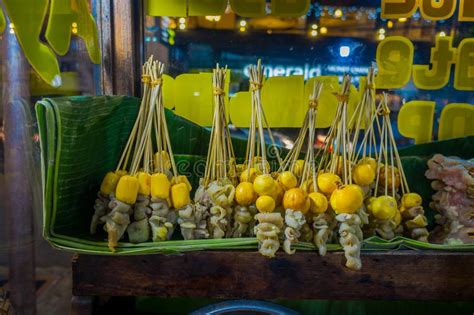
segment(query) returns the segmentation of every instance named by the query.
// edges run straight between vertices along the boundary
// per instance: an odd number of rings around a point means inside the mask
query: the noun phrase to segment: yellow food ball
[[[295,163],[293,170],[294,175],[298,177],[301,177],[304,169],[304,160],[297,160]]]
[[[275,200],[277,206],[281,205],[285,191],[281,183],[277,182],[276,186],[276,190],[274,195],[272,196]]]
[[[116,187],[119,180],[121,176],[117,175],[117,172],[108,172],[105,176],[100,187],[100,192],[105,195],[108,195],[114,192],[115,192]]]
[[[397,202],[393,197],[384,195],[378,197],[373,201],[372,206],[372,214],[378,219],[385,220],[393,218],[398,210]]]
[[[395,176],[395,189],[398,189],[400,186],[400,176],[399,171],[397,167],[388,166],[387,169],[387,181],[388,185],[387,186],[390,192],[391,192],[392,188],[392,168]],[[380,174],[379,179],[379,186],[385,187],[385,170],[386,166],[381,166],[379,174]]]
[[[330,203],[332,208],[337,214],[344,213],[355,213],[361,207],[363,202],[363,198],[360,187],[356,185],[347,185],[333,191],[330,198]]]
[[[340,155],[338,158],[336,174],[341,175],[343,174],[344,170],[343,158]],[[350,160],[349,162],[347,159],[346,164],[346,169],[348,170],[351,166]]]
[[[115,173],[120,177],[121,177],[128,174],[128,171],[124,170],[117,170]]]
[[[342,183],[341,179],[338,175],[331,173],[323,173],[318,175],[317,180],[318,187],[321,192],[327,195],[328,195],[332,194],[334,190],[336,190],[338,186]]]
[[[372,213],[372,207],[373,203],[376,198],[376,197],[371,196],[373,197],[370,197],[365,200],[365,202],[366,206],[369,213]]]
[[[370,164],[361,164],[355,166],[352,176],[355,183],[361,186],[368,186],[374,182],[376,175],[376,171],[374,170]]]
[[[239,205],[244,206],[248,206],[254,203],[257,197],[253,187],[253,184],[248,182],[243,182],[239,184],[238,184],[235,191],[235,200]]]
[[[272,212],[275,208],[275,201],[272,197],[268,196],[261,196],[257,198],[256,202],[256,206],[260,213],[261,212]]]
[[[309,179],[304,181],[301,187],[307,194],[311,193],[315,191],[314,189],[313,180],[311,179]]]
[[[300,210],[301,210],[305,207],[306,199],[306,195],[304,191],[300,188],[293,188],[291,189],[286,191],[283,198],[283,205],[285,209]]]
[[[257,171],[255,168],[252,168],[248,169],[244,169],[241,174],[240,177],[240,182],[248,182],[253,183],[257,175]]]
[[[270,175],[266,174],[262,175],[260,175],[256,177],[253,183],[253,186],[256,193],[260,196],[266,195],[269,196],[274,196],[277,189],[277,183]]]
[[[419,194],[415,193],[407,193],[402,196],[401,203],[402,207],[407,208],[407,209],[410,208],[414,207],[419,206],[422,204],[422,198]]]
[[[369,157],[365,157],[365,158],[360,159],[357,164],[358,165],[370,165],[375,172],[377,169],[377,161],[373,158]]]
[[[137,175],[136,174],[139,184],[139,189],[138,193],[142,195],[150,195],[151,189],[151,175],[145,172],[138,172]]]
[[[309,198],[305,198],[305,203],[302,209],[299,210],[304,214],[305,214],[309,211],[311,206],[311,202]]]
[[[236,167],[237,174],[239,174],[239,175],[246,169],[246,165],[244,164],[237,164]]]
[[[190,199],[189,192],[187,185],[184,183],[178,183],[180,184],[176,184],[171,187],[171,198],[174,208],[178,209],[184,207],[190,203]]]
[[[327,198],[324,194],[317,192],[313,192],[308,195],[308,196],[311,203],[310,210],[312,213],[316,214],[323,213],[327,210],[328,206],[328,202]]]
[[[168,199],[170,194],[170,190],[171,184],[166,174],[160,173],[156,173],[151,176],[151,194],[152,198]]]
[[[258,157],[254,163],[254,166],[258,173],[261,174],[265,172],[269,172],[270,170],[270,165],[268,161],[265,161],[262,165],[262,158],[260,157]]]
[[[289,171],[286,171],[281,173],[278,179],[279,181],[283,186],[285,190],[288,190],[297,186],[297,183],[298,181],[296,177],[293,173]]]
[[[134,176],[124,175],[119,180],[117,184],[116,189],[115,195],[118,200],[131,205],[135,204],[138,195],[139,185],[138,179]]]

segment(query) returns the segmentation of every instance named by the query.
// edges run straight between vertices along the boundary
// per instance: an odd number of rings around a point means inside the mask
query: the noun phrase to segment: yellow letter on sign
[[[262,88],[262,103],[269,125],[276,128],[294,128],[301,127],[301,122],[303,121],[306,110],[303,99],[304,93],[304,77],[301,75],[294,75],[296,76],[280,77],[271,77],[266,80]]]
[[[188,16],[204,16],[209,15],[216,16],[224,14],[227,4],[227,0],[188,0]]]
[[[422,89],[430,89],[432,90],[439,89],[445,86],[449,81],[451,66],[455,61],[456,49],[452,47],[452,37],[443,37],[437,36],[436,41],[436,46],[431,49],[431,59],[430,59],[432,66],[426,65],[413,65],[413,80],[416,87]]]
[[[187,0],[175,0],[171,1],[167,0],[146,0],[145,5],[147,15],[154,16],[178,16],[182,17],[187,16]]]
[[[265,9],[266,5],[265,0],[230,0],[231,7],[236,14],[245,17],[258,17],[265,16]]]
[[[455,73],[454,85],[455,89],[462,90],[470,91],[474,90],[474,38],[467,38],[462,40],[458,47],[458,51],[457,55]]]
[[[272,0],[271,4],[272,6],[272,15],[276,16],[285,17],[299,17],[306,14],[309,8],[310,0]]]
[[[410,101],[402,106],[398,115],[398,127],[400,134],[408,138],[412,138],[415,140],[415,144],[425,143],[431,141],[432,137],[433,118],[435,107],[435,102],[427,101]]]
[[[474,20],[474,0],[460,0],[459,5],[459,13],[458,20],[461,21],[466,21],[473,22]]]
[[[446,19],[452,16],[454,12],[456,4],[456,0],[420,0],[420,10],[421,14],[424,19],[433,20],[439,20]]]
[[[250,124],[251,110],[251,101],[252,97],[251,92],[237,92],[234,96],[230,98],[229,106],[229,110],[228,110],[232,124],[240,128],[248,128]]]
[[[376,78],[376,82],[377,88],[386,89],[391,89],[400,88],[407,84],[410,79],[414,52],[414,48],[412,42],[407,38],[400,36],[392,36],[385,39],[378,45],[376,55],[376,60],[378,68],[378,74]]]
[[[412,16],[415,12],[418,6],[417,4],[417,0],[382,0],[381,9],[381,17],[386,19],[397,18],[402,18],[402,17],[406,18]]]
[[[440,119],[438,135],[438,140],[474,135],[474,105],[457,103],[453,103],[447,105],[443,110],[441,114]]]

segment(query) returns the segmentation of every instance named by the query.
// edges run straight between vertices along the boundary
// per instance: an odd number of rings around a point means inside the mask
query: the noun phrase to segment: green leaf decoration
[[[0,9],[0,33],[3,33],[5,31],[6,25],[6,21],[5,16],[3,12],[4,11]]]
[[[258,243],[255,238],[248,238],[208,240],[178,240],[134,244],[124,241],[120,242],[116,253],[112,253],[108,250],[105,232],[92,236],[88,233],[90,220],[93,213],[93,203],[103,177],[107,171],[114,169],[137,114],[140,99],[124,96],[77,96],[45,99],[36,104],[36,113],[38,121],[42,157],[43,211],[44,224],[43,233],[46,239],[56,248],[87,254],[122,255],[132,255],[158,253],[169,254],[200,250],[230,250],[257,249]],[[204,169],[205,158],[210,131],[174,114],[170,109],[166,112],[172,145],[179,170],[183,174],[188,175],[195,187],[199,178],[200,168]],[[400,150],[404,155],[402,159],[411,190],[420,193],[426,202],[431,198],[430,182],[424,177],[427,159],[437,152],[444,152],[449,147],[449,154],[463,156],[470,153],[474,137],[468,137],[422,145]],[[363,241],[363,251],[424,249],[437,250],[468,251],[474,250],[474,245],[461,245],[451,246],[425,243],[401,237],[389,241],[376,237],[371,237]],[[245,151],[246,139],[233,139],[237,156],[242,156]],[[301,242],[294,247],[299,250],[316,251],[314,244]],[[332,251],[341,250],[340,244],[328,244],[328,250]],[[432,217],[434,212],[426,207],[427,216]]]
[[[98,34],[95,22],[91,14],[89,13],[86,0],[73,0],[69,1],[57,0],[51,0],[50,10],[48,22],[45,34],[46,39],[53,49],[60,55],[66,54],[70,46],[71,32],[75,33],[84,40],[91,61],[97,64],[101,62],[101,56],[98,39]]]
[[[61,79],[58,61],[53,51],[46,45],[39,40],[41,30],[48,6],[48,0],[3,0],[9,19],[14,25],[14,30],[18,40],[27,59],[33,68],[40,76],[44,80],[54,87],[61,86]]]

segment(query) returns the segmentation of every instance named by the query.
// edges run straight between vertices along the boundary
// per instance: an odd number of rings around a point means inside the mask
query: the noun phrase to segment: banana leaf
[[[55,248],[82,253],[111,255],[107,245],[105,232],[92,235],[88,233],[90,220],[93,213],[93,204],[102,179],[106,172],[114,169],[130,132],[137,114],[140,100],[136,98],[123,96],[76,96],[44,99],[36,103],[36,113],[38,121],[42,160],[43,210],[43,235]],[[167,110],[166,113],[172,146],[179,172],[189,177],[195,188],[204,171],[210,133],[210,129],[201,127]],[[400,151],[411,189],[421,194],[427,203],[432,193],[429,181],[424,176],[427,158],[437,152],[465,157],[473,157],[474,137],[469,137],[410,147]],[[238,239],[206,240],[153,242],[133,244],[126,241],[120,242],[115,255],[129,255],[159,253],[166,254],[198,250],[249,249],[257,249],[257,242],[255,238],[240,238]],[[363,250],[429,249],[452,250],[473,250],[474,246],[468,245],[448,246],[423,243],[400,237],[387,241],[374,236],[363,241]],[[245,155],[246,139],[232,138],[236,156],[241,157]],[[299,250],[317,250],[313,244],[300,242],[294,246]],[[328,244],[328,251],[342,250],[339,244]],[[431,219],[435,213],[427,208],[427,214]]]

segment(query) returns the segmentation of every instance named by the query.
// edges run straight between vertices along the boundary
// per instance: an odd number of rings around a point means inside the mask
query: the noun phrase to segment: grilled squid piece
[[[170,239],[174,230],[174,226],[176,222],[176,215],[174,211],[170,211],[167,200],[156,198],[151,199],[150,207],[152,210],[152,214],[149,220],[150,225],[152,233],[152,241],[156,242],[165,240]]]
[[[234,198],[235,194],[235,187],[230,183],[225,183],[221,184],[215,181],[208,186],[207,192],[213,204],[225,208],[230,207],[233,203]]]
[[[111,251],[115,251],[115,247],[118,245],[118,241],[122,238],[127,228],[130,223],[130,215],[132,208],[130,205],[116,199],[110,200],[109,207],[111,209],[110,213],[100,218],[100,222],[105,223],[104,229],[108,234],[108,246]]]
[[[209,196],[211,205],[210,212],[210,217],[208,221],[209,231],[213,238],[222,238],[226,236],[231,236],[232,232],[231,225],[230,226],[232,211],[232,207],[235,194],[235,188],[230,181],[223,179],[225,180],[211,182],[206,191]]]
[[[253,206],[242,206],[238,205],[235,207],[234,218],[234,224],[232,230],[232,237],[237,238],[241,237],[247,234],[248,233],[249,225],[252,220],[254,215],[250,212],[249,208]]]
[[[324,257],[327,252],[327,242],[332,236],[333,232],[332,232],[337,224],[337,222],[334,217],[334,214],[330,212],[324,212],[326,213],[321,213],[313,217],[313,225],[314,233],[313,242],[317,247],[320,255]]]
[[[300,233],[301,233],[300,240],[306,242],[312,242],[314,234],[310,224],[311,217],[307,217],[306,219],[306,223],[302,226]]]
[[[211,212],[211,216],[209,220],[209,226],[212,238],[217,239],[223,238],[226,234],[227,229],[229,221],[227,220],[228,214],[228,210],[220,206],[216,205],[216,206],[211,207],[210,214]]]
[[[339,233],[340,238],[339,239],[340,243],[343,247],[346,259],[346,266],[350,269],[357,270],[361,269],[362,265],[360,257],[361,243],[362,239],[359,239],[358,234],[359,234],[358,229],[360,229],[361,221],[360,217],[356,214],[349,214],[343,213],[336,216],[336,220],[340,222]]]
[[[254,228],[256,237],[259,243],[259,252],[263,255],[269,257],[274,257],[276,252],[280,246],[280,241],[279,239],[282,228],[283,230],[284,224],[283,219],[280,213],[259,213],[255,215],[255,219],[259,222]]]
[[[395,237],[396,231],[397,226],[395,222],[391,219],[386,220],[374,219],[375,227],[375,233],[377,234],[384,239],[389,240],[393,239]]]
[[[424,214],[424,210],[422,206],[412,207],[407,209],[402,212],[403,224],[405,235],[411,238],[419,241],[428,242],[429,233],[426,227],[427,227],[428,223],[425,215]]]
[[[302,226],[306,223],[305,217],[301,211],[295,211],[291,209],[286,209],[285,216],[285,221],[286,227],[284,233],[285,239],[283,244],[283,248],[287,254],[294,254],[296,250],[291,248],[292,245],[298,242],[298,238],[299,238],[301,234],[301,230]]]
[[[111,209],[107,206],[110,202],[110,198],[102,193],[98,191],[97,198],[95,201],[94,208],[94,213],[91,221],[90,228],[90,234],[96,234],[97,228],[100,222],[100,218],[106,215],[110,210]]]
[[[148,196],[143,195],[139,195],[136,203],[134,207],[134,211],[133,215],[134,221],[128,226],[127,231],[130,242],[135,243],[140,243],[145,242],[149,239],[150,235],[149,217],[153,211],[149,207],[150,200]]]
[[[190,204],[183,208],[178,211],[178,223],[180,226],[182,235],[185,240],[198,239],[205,239],[209,237],[209,233],[207,229],[207,224],[206,220],[209,214],[206,208],[199,204],[193,205]]]

